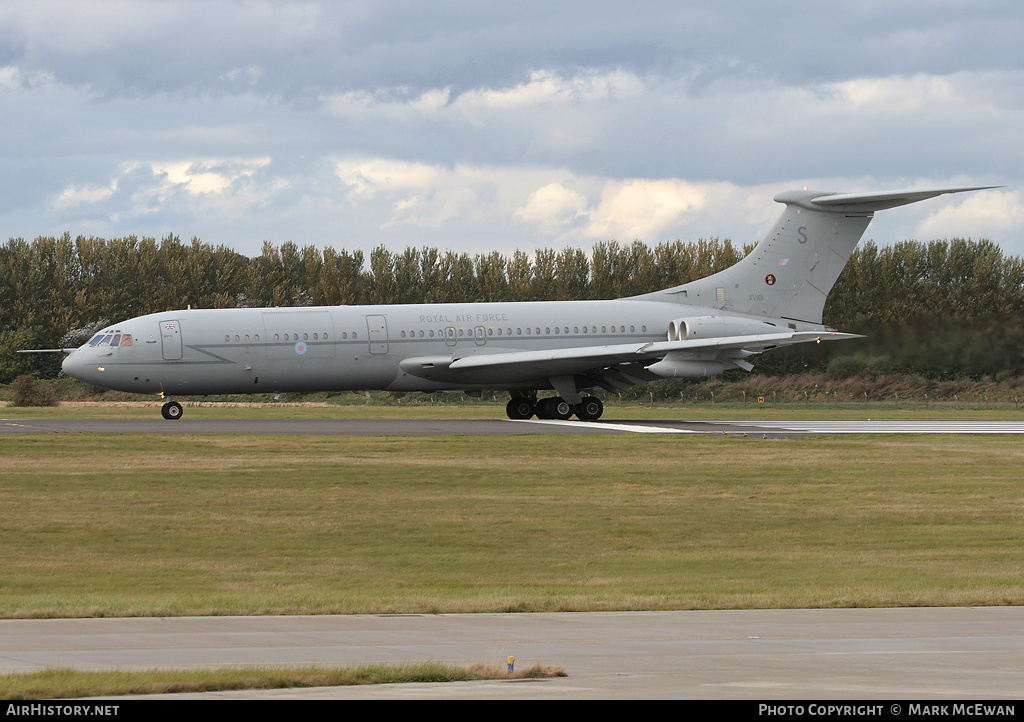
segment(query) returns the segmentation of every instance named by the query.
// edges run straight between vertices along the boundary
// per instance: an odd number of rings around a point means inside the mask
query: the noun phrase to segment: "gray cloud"
[[[0,177],[0,229],[12,237],[62,232],[196,236],[254,254],[263,240],[358,246],[431,244],[471,251],[560,244],[588,245],[609,235],[652,242],[717,234],[752,241],[777,212],[770,196],[791,185],[811,185],[853,190],[954,183],[1007,184],[1010,189],[967,203],[942,200],[878,216],[869,234],[883,242],[921,233],[989,234],[1011,252],[1024,253],[1024,218],[1014,189],[1021,187],[1024,74],[1019,38],[1024,36],[1024,12],[1016,2],[789,3],[773,6],[719,0],[715,2],[594,3],[222,2],[22,2],[0,8]]]

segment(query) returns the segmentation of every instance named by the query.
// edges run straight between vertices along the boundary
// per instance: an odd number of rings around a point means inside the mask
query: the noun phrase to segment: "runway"
[[[514,421],[503,419],[466,420],[380,419],[244,420],[186,419],[175,421],[157,419],[114,419],[92,420],[60,419],[15,419],[0,419],[0,434],[112,433],[117,434],[276,434],[370,436],[423,436],[557,434],[697,434],[740,437],[785,438],[813,435],[888,434],[1024,434],[1024,421],[915,421],[685,420],[603,420],[596,422],[549,420]]]
[[[503,663],[513,655],[517,669],[538,663],[565,668],[568,677],[533,681],[505,681],[208,693],[201,697],[246,698],[644,699],[1019,699],[1024,671],[1024,607],[951,608],[763,610],[518,614],[157,618],[0,621],[0,673],[69,665],[81,669],[267,665],[397,663],[433,660],[460,664]]]

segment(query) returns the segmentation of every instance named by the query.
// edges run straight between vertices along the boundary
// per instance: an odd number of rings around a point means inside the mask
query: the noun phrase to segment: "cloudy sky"
[[[991,239],[1014,255],[1024,255],[1024,8],[1020,0],[895,0],[751,2],[447,1],[233,2],[229,1],[17,0],[0,5],[0,237],[32,237],[57,233],[196,237],[255,255],[264,241],[356,249],[432,246],[470,253],[573,246],[587,250],[598,240],[657,242],[715,237],[757,241],[781,210],[771,196],[797,186],[852,192],[952,185],[1003,185],[1001,190],[938,199],[878,214],[865,235],[880,244],[958,236]]]

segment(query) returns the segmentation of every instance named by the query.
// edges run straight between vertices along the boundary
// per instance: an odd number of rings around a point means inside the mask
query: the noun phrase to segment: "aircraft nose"
[[[81,352],[76,351],[68,355],[62,362],[62,371],[68,376],[81,380],[89,380],[86,376],[85,370],[87,365]]]

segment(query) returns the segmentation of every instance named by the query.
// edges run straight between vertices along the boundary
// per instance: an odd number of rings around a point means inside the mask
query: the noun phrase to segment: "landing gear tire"
[[[538,402],[537,407],[537,412],[538,418],[567,420],[573,415],[573,406],[560,397],[554,397],[552,398],[546,398]]]
[[[162,406],[161,412],[164,419],[171,420],[176,420],[180,419],[183,413],[183,409],[180,403],[171,401],[166,403]]]
[[[575,408],[575,413],[580,420],[587,421],[595,421],[600,418],[603,413],[603,403],[597,397],[585,397]]]
[[[525,420],[531,418],[535,412],[534,406],[530,399],[522,397],[515,397],[510,400],[506,406],[506,412],[509,419],[518,420]]]

